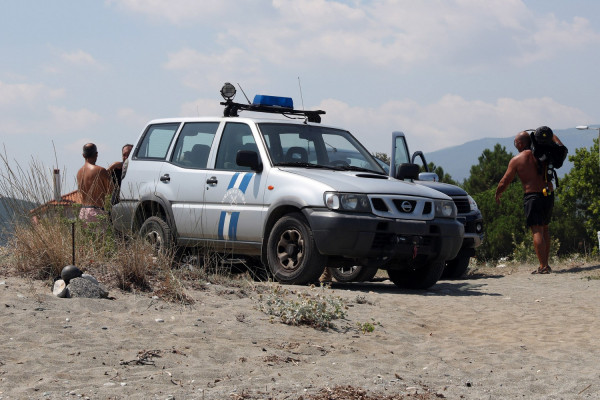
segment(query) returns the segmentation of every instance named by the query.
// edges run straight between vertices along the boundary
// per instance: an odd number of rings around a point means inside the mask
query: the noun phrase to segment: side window
[[[410,163],[410,158],[407,149],[406,143],[404,137],[398,136],[395,140],[395,144],[396,149],[395,154],[395,160],[394,160],[396,167],[397,167],[403,163]]]
[[[180,125],[179,123],[169,123],[167,124],[158,124],[149,126],[145,133],[137,150],[135,156],[138,159],[145,159],[164,160],[166,156],[174,136]]]
[[[224,129],[219,146],[215,168],[225,170],[249,170],[249,167],[241,167],[236,164],[236,160],[237,152],[241,150],[251,150],[259,152],[250,128],[247,124],[239,123],[227,123]]]
[[[187,168],[206,168],[210,151],[219,123],[217,122],[199,122],[195,123],[186,123],[179,134],[171,160],[176,165]]]

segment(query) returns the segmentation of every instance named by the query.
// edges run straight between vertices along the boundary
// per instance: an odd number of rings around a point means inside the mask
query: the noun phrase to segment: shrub
[[[312,295],[308,293],[298,292],[294,298],[291,299],[287,298],[294,294],[287,289],[283,289],[279,284],[272,288],[271,292],[264,296],[261,294],[259,298],[259,309],[269,315],[277,317],[285,324],[294,325],[306,324],[319,329],[325,329],[332,326],[332,320],[337,319],[344,318],[346,306],[343,300],[339,297],[335,297],[327,293],[328,288],[321,286],[321,292]]]

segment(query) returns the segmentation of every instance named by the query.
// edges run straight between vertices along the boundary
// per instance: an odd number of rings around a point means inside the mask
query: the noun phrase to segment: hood
[[[350,171],[339,171],[315,169],[289,168],[282,168],[280,169],[292,174],[299,175],[322,183],[330,187],[335,191],[346,192],[372,194],[400,194],[432,198],[447,199],[445,195],[436,190],[434,190],[419,184],[398,180],[385,175],[379,175],[374,173]]]
[[[415,181],[420,185],[422,185],[434,189],[443,193],[449,196],[468,196],[467,192],[461,188],[457,186],[445,183],[440,182],[424,181]]]

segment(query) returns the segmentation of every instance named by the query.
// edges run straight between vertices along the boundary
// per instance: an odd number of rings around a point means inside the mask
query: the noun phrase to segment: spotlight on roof
[[[236,93],[236,91],[235,86],[228,82],[226,82],[223,86],[220,92],[221,92],[222,97],[227,101],[231,101],[234,97]]]

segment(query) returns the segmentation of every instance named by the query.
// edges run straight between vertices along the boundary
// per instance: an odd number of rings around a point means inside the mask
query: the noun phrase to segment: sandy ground
[[[587,278],[599,275],[600,265],[571,265],[548,275],[530,275],[531,267],[519,266],[508,273],[499,269],[461,281],[442,281],[424,293],[400,290],[388,281],[363,284],[334,284],[327,294],[344,298],[348,306],[346,319],[335,321],[335,328],[321,331],[308,326],[289,326],[273,320],[257,308],[259,294],[252,290],[211,285],[187,292],[197,303],[186,307],[151,298],[148,294],[111,291],[114,300],[53,298],[47,283],[0,275],[0,399],[90,398],[95,399],[153,398],[160,399],[282,399],[337,398],[323,395],[328,388],[345,385],[366,389],[369,398],[405,398],[418,392],[423,398],[474,399],[497,399],[502,398],[577,399],[600,398],[600,280]],[[376,328],[370,333],[362,333],[357,325],[369,322]],[[324,289],[292,286],[290,290],[315,293]]]

